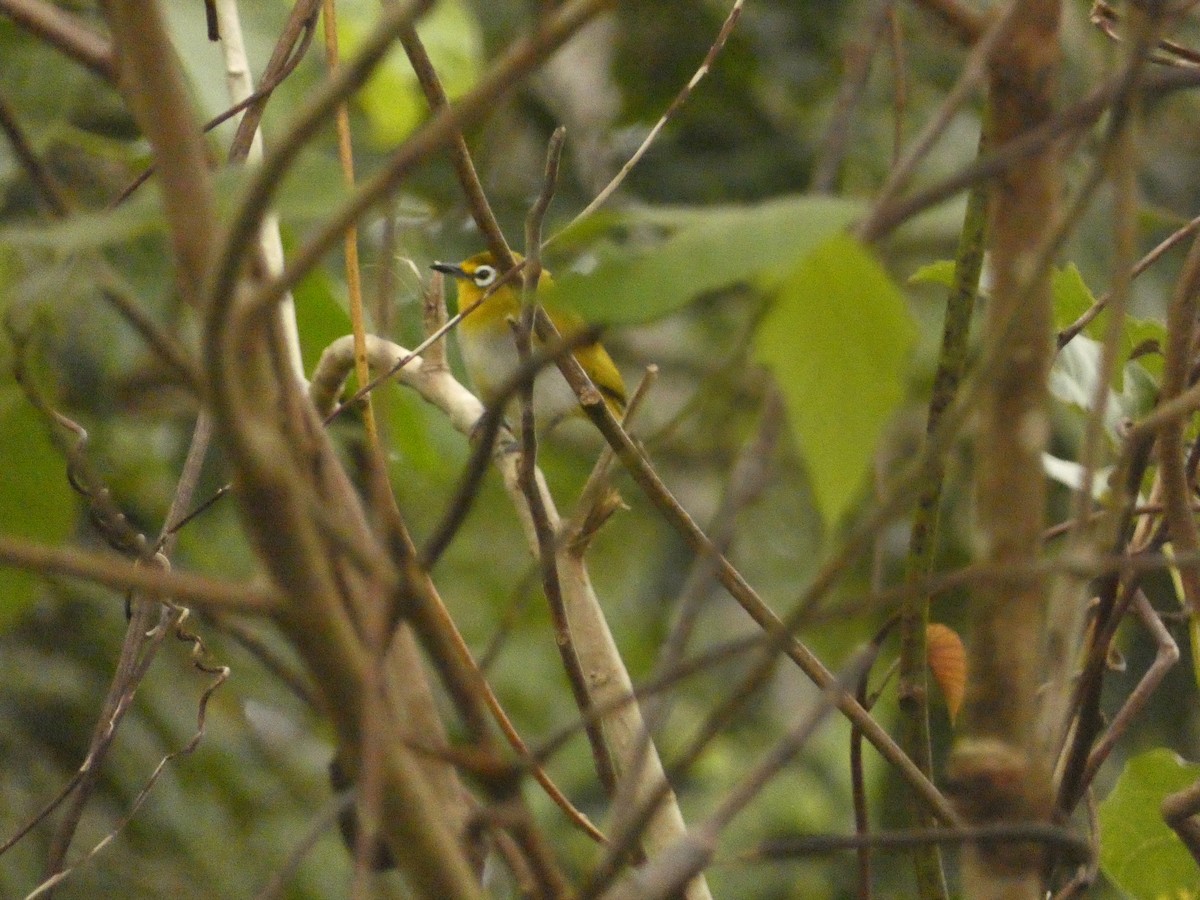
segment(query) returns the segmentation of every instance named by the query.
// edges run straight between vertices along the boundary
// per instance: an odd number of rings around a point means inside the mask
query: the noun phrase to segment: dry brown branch
[[[883,224],[888,221],[902,191],[908,186],[918,165],[926,159],[932,146],[945,131],[958,111],[983,81],[986,75],[988,62],[1009,37],[1020,4],[1013,4],[993,22],[973,47],[954,86],[933,116],[890,171],[884,184],[874,197],[870,213],[854,230],[863,241],[874,241],[886,231]]]
[[[16,536],[0,535],[0,558],[5,564],[45,575],[85,579],[121,591],[134,591],[151,599],[176,601],[215,611],[268,614],[281,603],[280,595],[268,587],[223,581],[202,575],[172,570],[158,570],[139,565],[117,556],[74,548],[51,548]]]
[[[997,178],[1045,150],[1047,146],[1070,138],[1090,127],[1108,110],[1125,83],[1125,74],[1118,73],[1090,92],[1087,96],[1002,146],[996,147],[987,155],[971,163],[958,172],[914,193],[905,199],[897,199],[886,208],[876,208],[869,227],[859,226],[855,231],[864,242],[877,242],[917,214],[954,196],[972,184]],[[1193,88],[1200,84],[1200,70],[1174,69],[1147,74],[1143,82],[1143,91],[1147,99],[1164,96],[1175,91]]]
[[[1003,353],[1007,363],[984,387],[978,403],[975,514],[981,560],[994,565],[1018,565],[1037,559],[1040,552],[1046,491],[1041,457],[1050,429],[1046,383],[1051,359],[1049,339],[1052,332],[1050,270],[1040,257],[1059,215],[1060,190],[1058,154],[1049,150],[1028,160],[1019,175],[1007,174],[991,186],[988,235],[994,279],[982,333],[984,344]],[[961,734],[948,764],[948,780],[969,824],[1043,820],[1050,815],[1050,763],[1039,751],[1035,730],[1045,604],[1042,582],[1032,579],[1017,585],[979,584],[973,597],[970,673]],[[1057,84],[1059,0],[1016,0],[990,63],[990,146],[1000,147],[1050,118]],[[977,844],[964,857],[963,891],[977,898],[1035,898],[1043,895],[1038,863],[1042,851],[1035,845],[997,850]]]
[[[603,895],[608,900],[663,900],[676,895],[712,861],[722,832],[778,772],[790,760],[802,749],[824,719],[833,711],[839,695],[845,693],[861,673],[867,654],[859,654],[835,680],[828,685],[819,699],[799,717],[797,722],[764,758],[751,769],[723,799],[711,815],[658,857],[649,861]]]
[[[1092,854],[1087,842],[1063,827],[1039,822],[1021,823],[1017,822],[982,826],[930,829],[911,829],[900,831],[878,831],[865,835],[807,835],[774,839],[741,856],[746,861],[789,859],[840,852],[867,847],[879,850],[906,850],[927,844],[958,845],[983,841],[1000,843],[1035,842],[1061,849],[1072,859],[1088,859]]]
[[[715,38],[707,51],[701,64],[694,74],[675,96],[635,151],[618,172],[587,206],[574,217],[558,234],[561,234],[588,217],[603,205],[621,185],[638,162],[642,159],[662,130],[687,101],[695,89],[708,74],[714,62],[726,44],[741,15],[744,0],[735,0],[732,5]]]
[[[819,193],[830,193],[835,190],[840,170],[850,138],[855,110],[860,103],[867,84],[873,59],[886,34],[896,0],[876,0],[862,25],[854,29],[854,37],[848,40],[843,52],[843,74],[830,119],[820,143],[810,189]]]
[[[511,266],[513,261],[506,239],[486,197],[461,130],[462,126],[454,129],[448,148],[457,179],[467,201],[468,207],[487,246],[505,268]],[[449,107],[449,102],[441,81],[415,28],[408,28],[401,32],[400,39],[432,112],[437,113]]]
[[[340,210],[336,211],[324,228],[295,253],[283,275],[260,288],[247,307],[247,315],[254,316],[262,309],[271,307],[287,288],[312,269],[338,241],[350,222],[354,222],[422,161],[453,138],[460,129],[484,116],[496,100],[613,0],[571,0],[540,20],[537,32],[513,45],[480,81],[476,88],[451,107],[444,108],[398,149],[384,167],[361,186]],[[218,267],[213,286],[215,292],[227,290],[237,267],[236,250],[270,199],[301,145],[307,141],[321,120],[325,106],[336,102],[366,75],[360,72],[320,97],[299,118],[288,139],[269,155],[257,177],[248,187],[230,229],[225,258]],[[403,17],[389,16],[390,6],[376,34],[380,39],[407,24]],[[375,48],[378,42],[364,41],[364,52]]]
[[[1108,443],[1105,429],[1108,389],[1120,359],[1120,344],[1134,275],[1138,197],[1136,183],[1137,136],[1140,125],[1142,97],[1139,88],[1155,23],[1138,15],[1139,33],[1131,43],[1122,70],[1122,88],[1117,92],[1109,128],[1097,164],[1106,162],[1113,173],[1115,202],[1113,272],[1109,303],[1111,315],[1102,345],[1097,385],[1091,400],[1090,413],[1079,458],[1083,474],[1074,501],[1074,518],[1079,525],[1069,534],[1064,556],[1086,555],[1098,548],[1119,547],[1128,530],[1132,511],[1091,522],[1094,477]],[[1049,599],[1039,728],[1046,758],[1056,761],[1074,713],[1071,701],[1084,695],[1076,693],[1074,677],[1084,636],[1085,599],[1092,594],[1086,581],[1069,577],[1056,579]],[[1131,448],[1140,442],[1131,432]],[[1071,752],[1083,753],[1081,747]]]
[[[1161,259],[1164,254],[1195,233],[1200,226],[1200,217],[1196,217],[1173,232],[1133,265],[1131,272],[1132,277],[1136,278]],[[1106,292],[1075,321],[1058,333],[1057,343],[1059,350],[1081,332],[1106,308],[1110,295]]]
[[[294,7],[277,43],[272,57],[264,71],[262,86],[206,122],[202,130],[206,133],[243,112],[236,135],[230,145],[228,156],[230,163],[246,160],[266,104],[275,90],[292,72],[302,59],[312,39],[319,0],[301,0]],[[156,170],[152,162],[111,201],[110,207],[119,206],[152,177]]]
[[[343,243],[344,267],[352,330],[355,338],[355,372],[360,385],[369,381],[369,368],[365,344],[366,329],[361,274],[358,251],[358,227],[352,223],[345,231]],[[352,190],[355,183],[355,172],[349,108],[345,101],[335,108],[338,159],[346,186]],[[327,64],[331,72],[335,72],[340,64],[337,33],[336,5],[332,0],[322,0],[322,15]],[[379,433],[372,400],[369,394],[363,398],[363,417],[366,439],[372,453],[380,454]],[[281,265],[270,273],[276,277],[282,269]]]
[[[135,120],[153,149],[178,272],[179,293],[194,307],[201,308],[200,291],[216,253],[216,199],[208,173],[206,153],[199,129],[192,117],[189,93],[171,50],[165,27],[156,12],[148,12],[143,5],[114,0],[104,5],[114,39],[120,87]]]
[[[972,46],[981,38],[987,28],[987,19],[985,14],[981,14],[960,0],[913,0],[914,5],[936,18],[950,29],[957,40],[965,46]]]
[[[315,497],[333,492],[339,497],[324,517],[347,535],[340,545],[360,547],[369,556],[374,546],[356,512],[356,502],[319,429],[298,399],[277,330],[256,334],[255,346],[268,348],[268,358],[240,352],[247,333],[234,327],[230,314],[244,290],[234,286],[205,305],[206,363],[216,424],[226,436],[249,529],[271,573],[288,593],[289,602],[277,618],[306,661],[322,691],[323,708],[337,727],[343,759],[352,766],[361,746],[361,709],[370,662],[355,629],[360,592],[387,591],[386,566],[363,571],[329,545],[330,532],[312,513],[322,507]],[[139,8],[114,0],[109,15],[133,106],[159,158],[166,207],[180,253],[181,291],[195,299],[206,282],[218,232],[212,203],[189,202],[212,194],[202,154],[191,156],[180,147],[198,144],[198,131],[185,100],[161,89],[165,80],[176,84],[180,78],[159,21]],[[384,829],[391,849],[420,889],[448,897],[475,897],[478,890],[470,869],[434,802],[420,769],[399,743],[388,741],[393,750],[385,755]],[[310,461],[326,459],[321,480],[308,481]],[[391,718],[380,727],[395,728]]]
[[[7,101],[0,95],[0,127],[4,132],[20,165],[24,168],[43,201],[53,215],[61,217],[70,213],[71,204],[64,190],[50,170],[42,164],[21,127],[15,111]]]
[[[798,604],[786,622],[775,613],[717,548],[665,485],[643,453],[608,410],[599,394],[573,356],[558,359],[559,367],[580,400],[582,408],[604,436],[627,471],[669,524],[676,529],[695,553],[712,561],[717,580],[767,634],[774,648],[788,656],[814,684],[823,689],[831,684],[834,676],[807,646],[791,634],[816,599],[823,596],[859,549],[860,541],[851,541],[824,566],[807,591],[805,600]],[[897,771],[915,793],[942,821],[957,822],[957,817],[941,793],[886,732],[846,691],[837,698],[837,708],[863,731],[864,736]],[[900,491],[890,502],[881,505],[874,518],[861,529],[862,534],[873,533],[879,522],[885,521],[902,495]],[[544,340],[558,338],[557,331],[543,314],[537,321]],[[763,673],[753,671],[746,679],[754,682]],[[768,668],[774,665],[773,655],[760,665]]]
[[[1124,737],[1133,718],[1144,709],[1166,674],[1180,660],[1180,649],[1141,589],[1137,589],[1133,606],[1138,618],[1150,633],[1155,643],[1156,651],[1154,660],[1112,720],[1108,729],[1092,750],[1082,777],[1082,784],[1090,786],[1101,765],[1106,760],[1119,739]]]
[[[1200,239],[1195,239],[1177,281],[1167,313],[1167,335],[1164,350],[1164,373],[1159,398],[1160,405],[1170,404],[1185,392],[1194,357],[1195,319],[1200,287]],[[1190,511],[1192,488],[1184,466],[1184,423],[1180,417],[1171,416],[1164,419],[1158,430],[1157,450],[1166,518],[1174,547],[1183,554],[1200,549],[1200,532]],[[1194,566],[1183,565],[1179,569],[1186,607],[1193,616],[1200,610],[1200,574]]]
[[[204,738],[208,703],[213,695],[230,676],[228,667],[213,665],[203,660],[207,650],[198,638],[182,629],[185,612],[178,617],[171,627],[178,638],[193,644],[193,664],[196,670],[211,677],[198,702],[195,732],[184,745],[162,757],[130,804],[129,808],[121,819],[106,835],[78,860],[68,866],[59,864],[53,867],[45,880],[26,896],[25,900],[31,900],[48,894],[61,882],[100,853],[124,831],[142,806],[165,769],[174,760],[192,753]],[[85,779],[88,766],[86,761],[82,769]]]
[[[44,0],[0,0],[0,11],[13,19],[16,23],[42,38],[50,44],[109,82],[117,81],[117,70],[112,46],[103,38],[78,22],[70,13]]]
[[[534,406],[534,379],[528,379],[521,387],[520,456],[517,469],[518,484],[526,503],[545,595],[554,627],[555,642],[576,704],[588,723],[585,728],[596,771],[605,793],[611,797],[616,789],[617,772],[613,755],[599,726],[587,716],[593,704],[591,694],[568,619],[556,556],[557,535],[538,483],[537,440]],[[526,219],[526,262],[523,274],[522,309],[519,323],[513,323],[513,334],[521,364],[528,365],[532,355],[533,321],[537,307],[535,297],[541,270],[540,255],[542,223],[553,196],[566,129],[559,128],[553,134],[548,145],[542,190]]]
[[[271,56],[264,68],[259,89],[238,103],[237,107],[245,106],[245,113],[239,121],[237,131],[230,145],[229,158],[233,161],[244,159],[256,134],[267,103],[275,88],[284,81],[303,57],[314,34],[321,0],[297,0],[277,40]],[[218,124],[215,120],[206,124],[206,129]]]
[[[1164,820],[1177,834],[1195,860],[1200,864],[1200,781],[1189,787],[1166,796],[1161,805],[1161,813]]]
[[[633,696],[632,684],[591,585],[585,564],[560,542],[553,542],[567,623],[587,676],[588,708],[608,710],[598,719],[606,744],[610,747],[618,778],[634,771],[637,797],[660,796],[665,799],[642,838],[649,855],[686,831],[656,753],[642,755],[639,748],[646,731],[638,705],[629,701]],[[444,412],[456,429],[466,436],[474,435],[485,412],[483,405],[440,365],[428,370],[420,356],[396,372],[398,378]],[[348,372],[349,338],[342,338],[325,350],[311,383],[312,400],[319,412],[330,408]],[[511,499],[516,506],[532,553],[537,557],[541,549],[521,484],[517,454],[502,448],[492,455]],[[368,335],[368,351],[375,370],[394,371],[396,361],[412,357],[408,350]],[[557,535],[563,527],[543,480],[538,472],[535,479],[552,535]],[[589,712],[586,721],[597,719]]]
[[[89,440],[87,430],[48,404],[28,372],[31,335],[19,332],[10,322],[10,332],[16,353],[14,375],[30,402],[51,424],[51,436],[67,460],[67,478],[72,487],[87,499],[91,517],[108,544],[117,551],[150,568],[167,570],[175,536],[170,524],[178,519],[181,509],[190,504],[210,435],[207,416],[201,416],[167,519],[157,542],[152,545],[145,536],[134,529],[106,486],[93,469],[87,456]],[[59,796],[70,800],[53,833],[45,873],[48,879],[58,878],[77,827],[97,785],[101,770],[136,690],[155,657],[169,625],[185,615],[180,607],[137,601],[132,593],[126,595],[127,626],[117,666],[93,730],[87,757],[67,789]],[[159,623],[152,629],[151,624],[156,615]]]

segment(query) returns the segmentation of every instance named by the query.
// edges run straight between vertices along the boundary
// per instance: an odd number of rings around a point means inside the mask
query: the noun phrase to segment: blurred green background
[[[167,240],[150,190],[115,214],[102,210],[147,160],[147,149],[113,90],[0,16],[0,89],[42,159],[89,218],[53,227],[9,145],[0,143],[0,305],[16,330],[33,336],[40,389],[90,431],[89,457],[136,528],[157,534],[187,447],[196,404],[99,293],[100,271],[108,269],[152,317],[194,348],[197,324],[176,302]],[[206,735],[193,755],[171,762],[132,825],[56,891],[56,897],[249,897],[264,887],[328,802],[329,729],[227,629],[199,616],[189,622],[232,676],[210,703]],[[692,213],[806,192],[840,81],[846,45],[860,39],[869,3],[752,1],[713,69],[599,218],[553,246],[546,263],[561,274],[656,241]],[[623,2],[504,100],[467,136],[486,189],[513,244],[540,183],[546,137],[560,122],[569,128],[564,166],[546,232],[565,225],[619,168],[703,58],[729,8],[724,2]],[[707,291],[659,319],[612,328],[604,339],[631,384],[651,362],[661,370],[638,428],[661,475],[700,524],[713,518],[739,452],[754,438],[771,380],[753,339],[771,292],[755,279]],[[82,760],[125,628],[123,597],[77,582],[39,580],[2,570],[0,587],[0,840],[10,835],[56,793]],[[478,655],[492,647],[490,676],[507,709],[531,745],[571,721],[574,712],[531,560],[499,480],[490,475],[469,520],[433,575],[457,622]],[[771,835],[852,832],[846,724],[832,721],[734,825],[708,878],[717,897],[850,897],[855,889],[852,855],[770,864],[738,863],[736,853]],[[775,609],[787,610],[872,497],[872,474],[854,477],[839,515],[827,516],[811,482],[823,439],[786,430],[767,459],[765,488],[738,512],[731,558]],[[417,283],[432,260],[459,260],[482,246],[446,159],[434,159],[361,224],[361,249],[371,328],[409,347],[421,338]],[[617,477],[627,505],[599,536],[588,558],[596,588],[635,679],[651,672],[693,557],[627,478]],[[915,327],[915,344],[886,386],[866,373],[835,386],[865,398],[894,389],[876,445],[863,447],[867,469],[885,474],[912,454],[922,433],[945,292],[938,284],[907,282],[918,266],[951,257],[963,206],[960,198],[917,218],[877,249]],[[139,691],[73,846],[72,859],[115,827],[161,757],[189,740],[206,678],[191,668],[187,646],[170,640]],[[2,340],[0,356],[0,531],[96,547],[98,539],[38,416],[26,405],[10,374],[12,349]],[[468,442],[410,391],[376,391],[398,502],[418,541],[438,522],[468,455]],[[814,691],[786,666],[676,787],[686,815],[700,817],[769,749]],[[1195,100],[1181,95],[1153,107],[1145,148],[1141,241],[1146,248],[1194,213],[1200,170],[1194,151]],[[451,95],[465,92],[539,9],[536,2],[440,0],[421,31]],[[871,584],[897,581],[908,533],[900,520],[814,614],[802,635],[834,669],[892,612],[861,602]],[[359,175],[369,173],[425,116],[424,101],[399,49],[352,107]],[[893,160],[895,66],[881,51],[854,119],[838,194],[868,201]],[[964,54],[919,12],[900,4],[907,100],[899,132],[910,141],[958,75]],[[1161,745],[1195,757],[1198,737],[1190,659],[1184,658],[1099,778],[1101,794],[1112,784],[1126,754]],[[279,197],[286,244],[298,244],[343,195],[331,128],[310,147]],[[222,502],[181,532],[176,567],[247,580],[256,569],[231,503]],[[206,40],[200,3],[165,3],[201,116],[215,115],[226,104],[219,51]],[[349,331],[342,263],[334,257],[295,291],[308,368],[328,341]],[[601,443],[588,429],[566,427],[544,442],[542,464],[563,512],[570,510]],[[681,685],[660,744],[668,763],[744,664],[735,659]],[[1086,22],[1087,3],[1070,2],[1067,9],[1065,97],[1077,97],[1099,78],[1113,50]],[[334,897],[346,892],[352,864],[334,829],[327,831],[298,869],[286,897]],[[1086,215],[1063,253],[1097,295],[1108,280],[1108,200],[1103,197]],[[949,568],[969,558],[966,449],[952,455],[938,567]],[[52,829],[43,823],[0,860],[0,897],[21,897],[38,883]],[[917,177],[926,185],[972,159],[979,130],[977,103],[959,113]],[[549,772],[588,813],[602,821],[605,808],[580,737],[552,760]],[[316,48],[274,96],[263,123],[268,146],[325,74]],[[748,618],[715,586],[706,593],[694,650],[752,631]],[[242,6],[251,65],[265,62],[288,7],[279,0]],[[525,792],[576,875],[586,871],[594,852],[532,786]],[[871,813],[877,825],[902,825],[903,793],[868,750]],[[1129,668],[1110,679],[1112,709],[1154,656],[1146,634],[1131,628],[1122,646]],[[1137,283],[1135,313],[1153,321],[1180,260],[1172,257]],[[877,855],[877,897],[906,897],[913,887],[907,858]],[[343,52],[349,54],[378,11],[374,0],[339,3]],[[1083,412],[1065,402],[1056,407],[1054,455],[1074,459]],[[265,622],[240,623],[297,672],[299,664]],[[352,472],[363,435],[350,416],[334,429]],[[943,706],[934,704],[935,758],[942,759],[951,735]],[[938,599],[934,618],[959,625],[961,594]],[[207,465],[201,497],[225,483],[218,453]],[[232,131],[224,125],[209,135],[214,158],[221,158]],[[1167,578],[1152,585],[1157,607],[1173,608]],[[893,720],[894,692],[885,687],[878,715]],[[91,3],[65,5],[103,29]],[[1067,490],[1056,487],[1054,515],[1067,514]],[[1066,174],[1078,177],[1089,152],[1085,144]],[[890,642],[877,669],[880,677],[896,653]]]

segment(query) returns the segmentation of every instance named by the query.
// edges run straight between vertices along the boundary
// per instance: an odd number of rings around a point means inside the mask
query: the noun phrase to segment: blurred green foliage
[[[859,215],[893,158],[893,71],[881,55],[853,125],[840,198],[804,195],[840,80],[845,43],[856,37],[868,3],[755,0],[708,75],[605,210],[550,248],[561,291],[590,316],[617,325],[604,337],[631,384],[650,362],[661,368],[638,429],[663,477],[701,524],[712,519],[737,456],[755,432],[766,384],[779,379],[793,428],[770,454],[766,489],[738,512],[731,557],[773,607],[786,612],[872,495],[870,473],[911,457],[921,433],[944,292],[932,276],[898,290],[903,275],[952,253],[959,210],[953,204],[911,222],[874,256],[846,239],[826,240]],[[89,457],[135,525],[154,535],[162,525],[197,407],[99,289],[110,278],[194,354],[198,323],[179,303],[153,186],[113,210],[108,204],[147,163],[147,151],[114,90],[0,17],[0,92],[75,211],[56,222],[6,143],[0,143],[0,311],[38,334],[54,402],[92,431]],[[200,749],[171,763],[130,827],[61,886],[56,897],[247,897],[263,887],[328,803],[328,736],[320,719],[217,622],[191,622],[234,676],[215,696]],[[570,221],[630,154],[705,55],[729,6],[711,0],[637,0],[579,38],[568,71],[548,70],[518,86],[467,139],[513,246],[540,179],[545,140],[555,124],[568,124],[566,160],[546,233]],[[81,761],[124,633],[123,597],[69,580],[40,581],[0,568],[0,839],[12,834],[64,784]],[[574,710],[520,528],[499,484],[489,476],[461,533],[433,573],[451,611],[477,655],[492,647],[490,679],[531,744],[572,720]],[[733,854],[775,834],[851,830],[846,725],[828,727],[737,822],[710,877],[718,897],[851,897],[854,859],[847,855],[763,866],[733,862]],[[461,259],[481,246],[444,157],[422,167],[360,225],[371,325],[410,347],[422,335],[415,277],[432,259]],[[588,558],[598,592],[635,679],[651,673],[694,558],[626,478],[616,480],[629,507],[601,532]],[[204,680],[172,640],[139,692],[71,854],[76,858],[118,824],[159,759],[189,740]],[[12,380],[7,342],[0,340],[0,532],[95,547],[100,540],[65,481],[65,466]],[[439,522],[467,457],[468,443],[414,395],[391,387],[376,394],[397,499],[418,542]],[[786,667],[676,786],[686,815],[703,817],[812,697],[812,688]],[[538,3],[441,1],[421,28],[451,94],[465,91],[541,8]],[[802,634],[834,668],[892,612],[863,602],[873,575],[889,584],[900,570],[908,531],[897,522],[814,616]],[[1177,100],[1154,114],[1159,133],[1146,187],[1161,208],[1144,222],[1147,243],[1171,229],[1197,191],[1193,101]],[[421,94],[397,52],[351,107],[361,177],[424,118]],[[330,128],[308,148],[278,194],[288,247],[304,241],[345,195]],[[963,55],[902,4],[909,95],[900,134],[910,139],[957,75]],[[238,579],[254,578],[255,562],[228,501],[206,512],[181,533],[175,566]],[[294,290],[306,367],[347,327],[345,278],[336,255]],[[1067,250],[1058,293],[1060,325],[1076,316],[1107,276],[1108,222],[1103,205],[1086,216]],[[220,53],[204,39],[201,3],[165,2],[201,117],[215,115],[226,104]],[[740,657],[699,674],[680,687],[661,741],[669,763],[746,664]],[[542,463],[563,512],[569,511],[601,444],[590,431],[564,429],[543,443]],[[289,884],[287,897],[340,897],[350,880],[350,861],[334,832],[326,831]],[[1136,743],[1196,753],[1196,708],[1159,695],[1144,714]],[[53,816],[0,860],[0,896],[23,896],[41,877]],[[317,48],[274,94],[262,125],[269,146],[325,76]],[[578,737],[549,762],[551,774],[592,817],[605,815],[586,746]],[[968,558],[964,453],[954,451],[938,560],[948,566]],[[704,595],[694,649],[754,632],[743,612],[715,588]],[[917,177],[922,184],[968,162],[977,143],[978,115],[968,107]],[[1094,79],[1104,42],[1085,28],[1083,0],[1069,14],[1068,84]],[[1152,272],[1139,284],[1126,355],[1159,336],[1164,277]],[[243,3],[247,45],[256,72],[266,60],[288,5]],[[525,793],[577,875],[596,857],[535,789]],[[880,824],[901,824],[902,790],[868,752],[869,807]],[[877,856],[877,896],[908,896],[912,879],[904,856]],[[344,56],[374,17],[374,2],[339,4]],[[1067,460],[1079,443],[1079,409],[1056,407],[1054,449]],[[362,429],[351,415],[333,433],[352,473],[361,457]],[[291,670],[299,665],[266,622],[250,629]],[[1142,671],[1153,647],[1140,632],[1127,638],[1131,671]],[[219,451],[205,469],[201,499],[226,481]],[[963,595],[938,600],[935,617],[957,623]],[[208,139],[214,161],[223,158],[232,126],[220,126]],[[236,198],[244,173],[220,174],[222,200]],[[77,2],[65,6],[103,32],[97,11]],[[938,760],[952,735],[934,712]],[[1155,378],[1153,353],[1129,364]],[[895,712],[889,689],[877,709],[886,722]]]

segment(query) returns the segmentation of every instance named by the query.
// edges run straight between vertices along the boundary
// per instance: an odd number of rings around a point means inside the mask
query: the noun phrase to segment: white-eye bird
[[[520,365],[511,323],[518,320],[521,312],[521,281],[517,279],[498,288],[480,305],[464,317],[458,326],[458,340],[464,362],[473,385],[486,404],[494,402],[501,389]],[[572,349],[573,355],[598,389],[610,411],[619,418],[623,415],[627,401],[623,379],[611,356],[597,340]],[[431,267],[454,278],[457,285],[457,308],[459,312],[470,309],[498,279],[499,270],[491,253],[484,251],[457,264],[435,263]],[[551,363],[536,378],[534,390],[534,411],[543,423],[553,424],[570,415],[582,413],[578,398],[557,368]],[[586,326],[582,318],[572,311],[547,302],[544,296],[552,284],[550,273],[543,268],[539,279],[538,297],[548,316],[565,339],[580,333]],[[531,339],[535,353],[544,346],[535,333]],[[523,258],[514,253],[518,263]]]

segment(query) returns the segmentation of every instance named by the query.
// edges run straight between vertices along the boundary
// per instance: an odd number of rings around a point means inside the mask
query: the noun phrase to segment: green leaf
[[[1087,286],[1074,263],[1070,263],[1063,269],[1056,269],[1052,276],[1052,293],[1056,326],[1060,329],[1068,326],[1094,305],[1095,297]]]
[[[899,290],[867,249],[849,235],[837,234],[819,245],[786,274],[774,305],[758,331],[757,358],[773,370],[784,395],[790,419],[806,458],[817,502],[827,522],[834,522],[845,512],[861,487],[883,427],[905,394],[907,361],[917,333]]]
[[[1161,347],[1165,338],[1165,326],[1159,322],[1126,316],[1123,326],[1120,350],[1112,382],[1114,390],[1123,391],[1126,366],[1136,350],[1139,354],[1138,359],[1149,373],[1160,377],[1162,369]],[[1052,279],[1055,325],[1060,330],[1072,324],[1096,303],[1096,298],[1084,281],[1077,267],[1072,263],[1063,269],[1055,271]],[[1107,311],[1101,311],[1081,332],[1099,343],[1105,341],[1109,318]]]
[[[483,37],[478,22],[463,0],[441,0],[420,20],[418,32],[449,99],[453,100],[465,93],[477,82],[483,67]],[[428,115],[428,105],[412,67],[398,46],[376,70],[356,98],[371,124],[371,140],[379,148],[390,148],[409,136]],[[339,35],[346,56],[351,55],[377,20],[378,0],[353,0],[339,5]]]
[[[56,546],[69,536],[75,517],[75,501],[66,479],[64,460],[48,438],[45,422],[29,405],[17,389],[9,386],[0,389],[0,457],[6,461],[0,468],[0,533],[19,536]],[[35,598],[41,579],[33,573],[0,565],[0,631],[18,618]]]
[[[929,284],[940,285],[948,288],[953,286],[954,282],[955,262],[951,260],[942,260],[924,265],[911,275],[908,280],[910,284]]]
[[[1180,839],[1162,820],[1159,810],[1161,801],[1168,794],[1188,786],[1200,779],[1200,765],[1185,762],[1169,750],[1158,748],[1138,755],[1129,761],[1111,793],[1100,805],[1100,862],[1107,877],[1132,897],[1148,900],[1193,896],[1200,888],[1200,877],[1195,862]]]
[[[649,321],[678,309],[701,294],[753,279],[775,282],[817,244],[848,226],[864,210],[860,203],[843,199],[812,196],[789,196],[754,205],[691,209],[640,209],[630,214],[634,223],[660,227],[667,235],[661,242],[638,252],[613,247],[602,253],[597,266],[588,273],[566,272],[559,276],[555,291],[556,302],[572,307],[592,322],[605,323]]]

